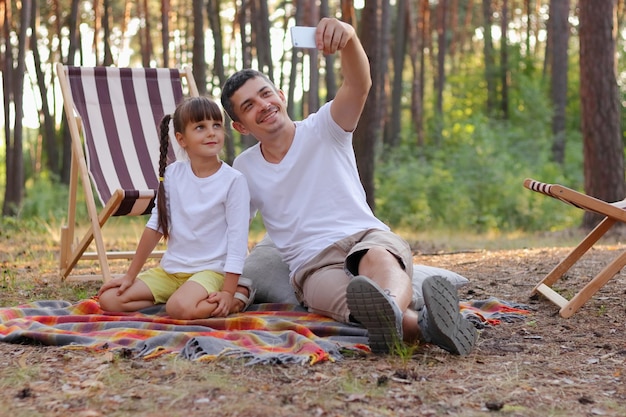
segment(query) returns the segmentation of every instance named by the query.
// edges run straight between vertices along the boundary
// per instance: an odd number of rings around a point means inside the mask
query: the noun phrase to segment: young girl
[[[205,97],[193,97],[182,102],[172,115],[165,115],[160,126],[159,185],[155,207],[140,240],[134,257],[126,274],[104,284],[98,294],[102,310],[122,312],[135,311],[157,304],[166,303],[166,311],[170,317],[178,319],[192,319],[226,315],[245,308],[246,299],[254,296],[251,288],[240,288],[240,293],[248,289],[249,295],[237,297],[243,302],[234,299],[247,251],[250,197],[246,181],[243,175],[220,160],[219,154],[223,147],[225,138],[223,114],[217,103]],[[169,143],[169,123],[172,118],[177,142],[187,155],[187,160],[174,162],[166,168]],[[159,266],[140,272],[147,258],[163,236],[169,243]]]

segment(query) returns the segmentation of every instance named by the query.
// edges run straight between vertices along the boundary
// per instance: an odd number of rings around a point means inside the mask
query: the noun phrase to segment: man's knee
[[[373,246],[363,252],[359,261],[359,270],[362,268],[366,268],[383,265],[386,267],[398,267],[404,269],[403,266],[402,261],[399,259],[387,249],[381,246]]]

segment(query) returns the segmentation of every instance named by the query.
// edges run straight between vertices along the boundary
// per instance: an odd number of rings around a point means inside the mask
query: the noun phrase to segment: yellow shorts
[[[216,272],[207,270],[194,273],[167,273],[162,267],[158,266],[140,273],[137,277],[147,285],[152,293],[156,304],[162,304],[166,302],[175,291],[187,281],[191,281],[196,282],[206,289],[208,294],[222,290],[224,282],[224,275]]]

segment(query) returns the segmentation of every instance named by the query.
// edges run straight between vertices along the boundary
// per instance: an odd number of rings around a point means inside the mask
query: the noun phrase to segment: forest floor
[[[364,355],[310,365],[268,365],[248,366],[237,360],[194,362],[170,356],[146,360],[65,348],[0,343],[0,416],[65,416],[88,417],[111,416],[219,416],[223,417],[340,416],[626,416],[626,309],[626,277],[619,273],[571,318],[561,318],[556,307],[544,299],[529,299],[531,288],[569,252],[569,248],[548,246],[523,249],[455,250],[422,249],[416,244],[416,262],[446,268],[466,276],[471,284],[460,289],[460,299],[484,299],[490,297],[527,304],[532,312],[525,320],[501,324],[481,330],[475,350],[467,357],[452,356],[434,346],[419,346],[408,355]],[[52,242],[0,232],[0,306],[11,306],[37,299],[89,297],[97,292],[98,284],[67,284],[56,279],[56,248]],[[626,249],[616,238],[593,250],[556,286],[566,295],[596,273],[611,259]]]

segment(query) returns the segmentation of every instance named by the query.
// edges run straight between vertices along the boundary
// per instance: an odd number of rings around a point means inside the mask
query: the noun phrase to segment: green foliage
[[[67,216],[69,190],[67,185],[56,182],[46,175],[42,175],[36,180],[30,180],[26,188],[26,194],[20,212],[20,217],[27,218],[38,218],[47,221],[51,221],[55,219],[60,219]]]
[[[542,70],[513,48],[510,55],[511,71],[508,118],[489,117],[486,113],[486,89],[481,54],[469,54],[448,73],[444,95],[444,113],[441,122],[435,120],[431,86],[426,84],[427,96],[424,106],[426,127],[425,146],[418,147],[411,127],[408,99],[404,103],[402,143],[398,148],[384,150],[376,165],[376,214],[392,227],[419,230],[462,230],[470,232],[555,230],[577,226],[582,218],[582,211],[523,188],[522,183],[527,176],[541,181],[562,183],[576,189],[583,189],[582,140],[579,128],[578,72],[570,71],[569,82],[570,98],[567,110],[567,138],[565,160],[563,166],[550,161],[552,141],[551,124],[552,110]],[[67,216],[68,188],[43,173],[36,178],[28,180],[25,199],[19,213],[22,226],[29,222],[33,228],[52,230]],[[251,226],[251,238],[256,241],[262,237],[264,230],[261,217],[257,216]],[[78,219],[87,219],[84,202],[79,192]],[[5,229],[13,227],[10,219],[3,219],[1,225]],[[134,221],[141,225],[146,220],[141,218]],[[122,224],[128,219],[113,219]]]
[[[488,119],[481,109],[484,92],[477,82],[472,90],[471,76],[450,78],[450,91],[459,92],[454,95],[448,92],[441,144],[429,143],[421,150],[407,140],[397,149],[387,150],[376,167],[376,214],[393,227],[422,230],[426,229],[465,230],[478,232],[523,230],[530,231],[572,227],[579,224],[582,214],[580,210],[525,189],[522,185],[524,178],[530,177],[547,182],[562,182],[576,189],[581,184],[582,151],[580,133],[568,132],[567,159],[563,167],[548,160],[552,143],[550,105],[538,82],[522,75],[514,82],[511,95],[509,120]]]
[[[0,219],[0,237],[7,236],[12,236],[21,232],[21,231],[28,230],[37,233],[46,233],[48,229],[45,221],[38,217],[8,217],[2,216]]]

